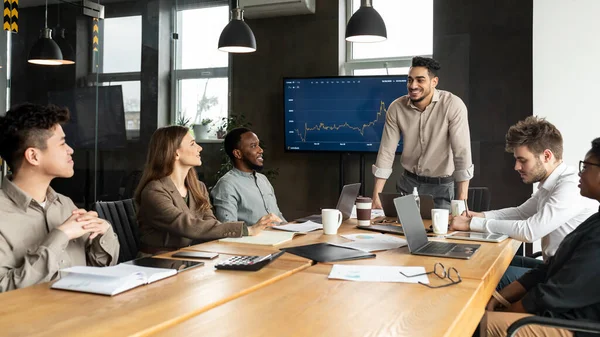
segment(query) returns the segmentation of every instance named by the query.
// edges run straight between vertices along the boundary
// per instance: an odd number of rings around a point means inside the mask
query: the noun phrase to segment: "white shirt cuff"
[[[485,229],[486,218],[474,217],[471,219],[470,226],[471,231],[483,232],[487,231]]]
[[[392,172],[392,169],[390,168],[380,168],[374,165],[372,165],[372,172],[375,177],[383,179],[388,179]]]

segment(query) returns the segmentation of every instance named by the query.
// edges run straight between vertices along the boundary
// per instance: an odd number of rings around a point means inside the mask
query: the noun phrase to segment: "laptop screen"
[[[397,214],[396,209],[394,203],[394,199],[395,199],[404,195],[406,194],[398,193],[388,193],[380,192],[379,195],[380,200],[384,213],[386,217],[397,217]]]
[[[399,221],[402,225],[408,245],[410,251],[412,252],[416,251],[427,244],[428,240],[422,219],[414,197],[411,195],[401,197],[394,199],[394,202],[398,216]]]
[[[344,220],[348,219],[350,216],[357,197],[359,193],[361,183],[356,183],[354,184],[349,184],[344,186],[341,193],[336,207],[342,214]]]

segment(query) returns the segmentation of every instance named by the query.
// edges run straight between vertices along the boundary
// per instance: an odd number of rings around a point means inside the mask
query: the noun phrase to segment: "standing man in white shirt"
[[[381,208],[379,195],[391,173],[397,146],[402,134],[404,140],[401,161],[404,173],[397,183],[397,190],[409,193],[416,187],[419,193],[433,195],[435,208],[450,208],[450,202],[454,197],[454,182],[457,181],[457,199],[467,200],[469,181],[473,176],[474,167],[472,162],[467,108],[461,99],[449,92],[435,89],[439,81],[437,74],[441,66],[432,58],[414,57],[408,76],[407,86],[409,94],[396,99],[389,107],[386,114],[386,121],[376,162],[373,166],[375,181],[373,192],[373,208]]]
[[[515,169],[520,175],[523,182],[527,184],[539,183],[538,190],[521,206],[480,213],[469,211],[471,218],[464,215],[454,217],[451,226],[452,230],[489,232],[505,234],[520,241],[531,243],[541,238],[542,252],[544,261],[553,256],[562,240],[582,222],[597,211],[598,205],[596,201],[581,196],[578,187],[579,176],[576,169],[562,162],[563,141],[560,131],[552,124],[542,118],[531,116],[510,127],[506,136],[506,151],[515,154]],[[516,256],[500,282],[499,290],[524,274],[530,269],[544,262],[532,258]]]

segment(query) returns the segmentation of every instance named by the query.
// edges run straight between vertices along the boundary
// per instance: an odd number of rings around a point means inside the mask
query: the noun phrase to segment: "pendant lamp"
[[[243,10],[239,8],[239,0],[232,0],[231,19],[227,26],[223,30],[219,38],[218,47],[219,50],[231,53],[248,53],[253,52],[257,49],[255,36],[249,26],[243,21]]]
[[[47,21],[48,5],[46,0],[45,11],[45,25],[40,37],[30,50],[28,60],[29,63],[41,65],[63,65],[63,55],[58,45],[52,38],[52,30],[48,28]]]
[[[387,32],[384,21],[377,11],[372,7],[372,0],[361,0],[361,7],[352,16],[348,22],[346,29],[346,40],[350,42],[380,42],[387,39]]]

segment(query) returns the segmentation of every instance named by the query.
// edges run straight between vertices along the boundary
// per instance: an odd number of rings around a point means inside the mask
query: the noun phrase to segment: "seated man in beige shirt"
[[[69,120],[69,111],[52,105],[47,106],[24,104],[9,110],[4,117],[0,117],[0,155],[12,169],[12,174],[3,178],[0,193],[0,267],[0,293],[57,279],[59,269],[80,265],[102,266],[115,265],[118,259],[119,243],[111,225],[96,214],[76,207],[70,198],[55,192],[50,186],[50,182],[57,177],[65,178],[72,177],[74,173],[72,155],[74,150],[65,143],[65,136],[61,125]]]
[[[401,134],[403,138],[403,150],[400,161],[405,173],[396,184],[399,192],[411,193],[416,186],[419,194],[433,195],[435,208],[450,208],[450,202],[454,197],[454,181],[458,184],[458,195],[456,199],[467,200],[469,181],[473,176],[474,167],[472,162],[467,108],[461,99],[449,92],[436,89],[438,81],[437,72],[440,68],[439,63],[431,58],[414,57],[409,71],[407,84],[408,94],[397,99],[389,105],[386,115],[386,121],[376,162],[372,169],[375,179],[373,194],[373,208],[381,208],[379,195],[391,173],[397,147]]]

